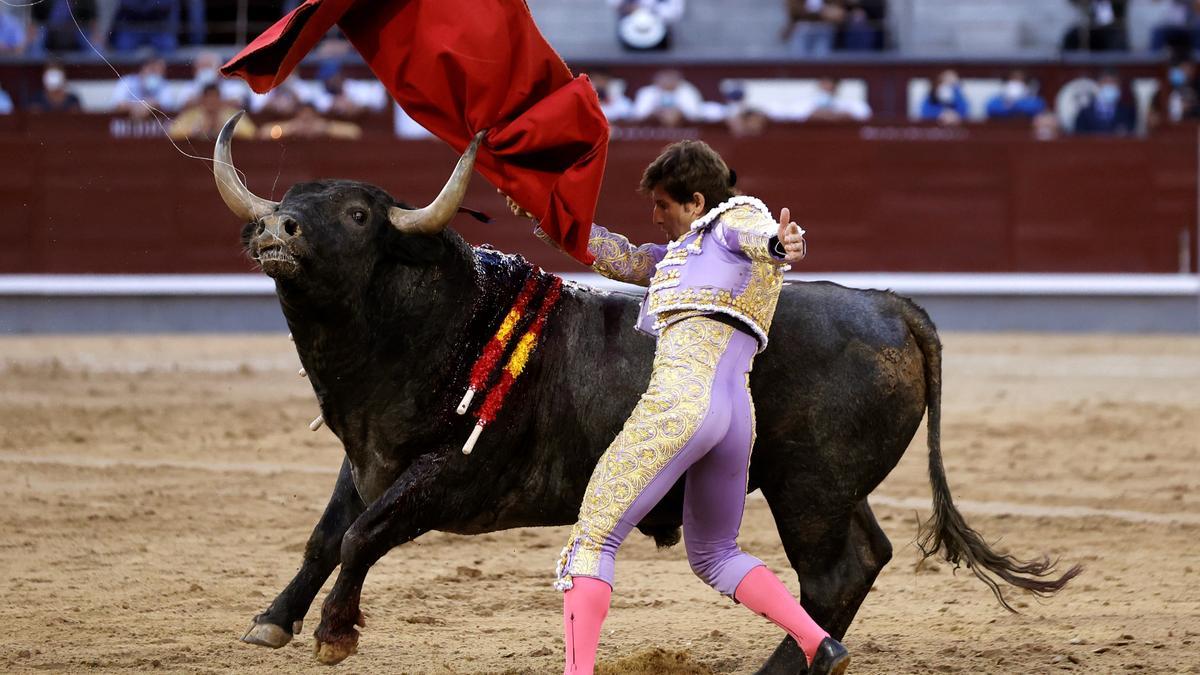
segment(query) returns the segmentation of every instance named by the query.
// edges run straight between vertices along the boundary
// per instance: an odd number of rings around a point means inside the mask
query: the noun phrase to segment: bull
[[[471,176],[478,138],[466,150],[445,187],[429,206],[413,210],[374,185],[337,179],[295,184],[278,203],[251,194],[235,173],[230,145],[235,116],[220,133],[213,158],[217,187],[226,204],[245,224],[241,235],[247,252],[275,282],[278,299],[326,423],[344,446],[345,456],[328,505],[308,540],[298,574],[253,622],[243,641],[279,649],[302,629],[302,619],[322,585],[340,563],[341,569],[324,603],[315,637],[315,658],[335,665],[357,651],[361,588],[369,568],[391,549],[431,531],[476,534],[518,527],[567,525],[574,522],[593,468],[648,382],[655,341],[634,331],[640,295],[567,284],[537,351],[502,412],[468,458],[459,451],[473,424],[452,412],[467,385],[468,371],[521,287],[525,267],[517,257],[469,245],[446,225],[458,209]],[[934,325],[921,307],[898,295],[817,282],[787,284],[781,295],[768,349],[759,358],[750,380],[759,420],[747,489],[762,491],[775,520],[785,553],[801,584],[803,605],[836,639],[843,636],[893,549],[869,507],[868,496],[897,464],[926,413],[933,512],[918,540],[924,554],[969,567],[1010,611],[1000,581],[1039,595],[1055,593],[1080,571],[1077,566],[1052,579],[1054,565],[1045,557],[1026,562],[995,552],[964,520],[952,502],[940,452],[941,345]],[[677,543],[682,520],[682,480],[637,527],[662,547]],[[759,672],[803,672],[806,659],[793,639],[787,636]],[[547,559],[547,592],[554,560]]]

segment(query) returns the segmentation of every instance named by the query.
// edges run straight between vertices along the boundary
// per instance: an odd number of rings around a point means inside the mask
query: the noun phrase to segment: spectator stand
[[[1097,84],[1094,76],[1081,76],[1062,83],[1053,96],[1047,96],[1047,105],[1057,116],[1063,129],[1072,130],[1078,112],[1085,100],[1096,92]],[[968,103],[968,121],[981,123],[987,121],[986,106],[989,100],[1003,90],[1004,78],[962,78],[961,86]],[[1161,80],[1156,77],[1137,77],[1128,84],[1136,103],[1140,133],[1146,132],[1152,106],[1161,86]],[[908,81],[908,120],[919,121],[922,103],[929,96],[932,86],[931,78],[915,78]]]

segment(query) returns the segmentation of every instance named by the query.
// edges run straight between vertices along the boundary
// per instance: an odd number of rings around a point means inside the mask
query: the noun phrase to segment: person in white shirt
[[[197,103],[201,94],[208,85],[214,84],[218,86],[221,99],[240,108],[244,106],[251,92],[248,85],[241,79],[220,77],[218,69],[222,61],[217,53],[208,51],[198,53],[193,62],[193,80],[178,87],[173,97],[172,107],[181,110]]]
[[[838,94],[837,82],[831,78],[822,78],[818,84],[818,92],[816,96],[798,107],[796,117],[798,121],[816,120],[821,121],[865,121],[871,117],[872,111],[869,105],[864,101],[854,99]]]
[[[112,107],[116,113],[129,115],[138,119],[148,117],[150,113],[146,106],[167,111],[176,111],[175,102],[171,97],[166,79],[166,62],[160,57],[152,57],[143,64],[137,73],[123,76],[117,82],[113,92]]]
[[[593,71],[588,74],[592,84],[597,93],[601,108],[609,122],[629,119],[633,116],[634,104],[624,93],[624,82],[615,79],[605,71]]]
[[[697,120],[700,116],[703,98],[695,86],[683,79],[682,74],[676,70],[664,70],[656,74],[653,83],[638,90],[633,106],[633,118],[640,121],[653,120],[665,126],[677,126],[687,121]]]

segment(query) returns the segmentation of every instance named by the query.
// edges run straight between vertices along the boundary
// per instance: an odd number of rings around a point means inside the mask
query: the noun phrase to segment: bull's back
[[[756,406],[758,439],[754,456],[754,474],[764,471],[804,471],[815,479],[852,476],[848,489],[871,490],[894,466],[918,428],[925,406],[924,358],[908,323],[912,308],[908,301],[890,293],[852,289],[825,282],[787,284],[781,294],[767,349],[757,358],[750,381]]]

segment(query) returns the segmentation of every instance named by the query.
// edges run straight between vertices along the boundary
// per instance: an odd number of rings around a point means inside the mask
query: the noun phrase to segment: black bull
[[[315,634],[317,659],[335,664],[356,651],[361,587],[369,568],[391,549],[432,530],[473,535],[514,527],[567,525],[574,521],[592,470],[648,383],[654,340],[633,330],[640,295],[567,285],[538,348],[497,419],[484,433],[471,457],[459,452],[475,420],[453,414],[471,365],[511,304],[524,279],[519,259],[485,248],[472,248],[450,229],[428,234],[398,231],[387,218],[396,203],[379,188],[345,180],[294,185],[280,204],[267,204],[243,229],[247,250],[277,282],[277,294],[328,426],[344,445],[346,455],[329,504],[309,539],[298,574],[254,622],[244,641],[277,648],[289,642],[324,581],[341,564]],[[916,304],[890,293],[849,289],[830,283],[797,283],[784,286],[767,349],[756,361],[750,381],[758,419],[748,489],[762,489],[790,562],[800,581],[805,609],[837,638],[844,634],[892,550],[866,499],[900,459],[928,409],[929,470],[935,509],[919,540],[924,551],[967,566],[999,595],[997,579],[1042,595],[1060,589],[1079,569],[1050,580],[1048,559],[1024,562],[996,553],[965,523],[951,501],[939,449],[941,346],[931,320]],[[638,527],[664,545],[676,543],[682,519],[682,480]],[[801,672],[805,659],[790,636],[780,644],[761,672]],[[547,594],[551,589],[556,551],[545,560]]]

